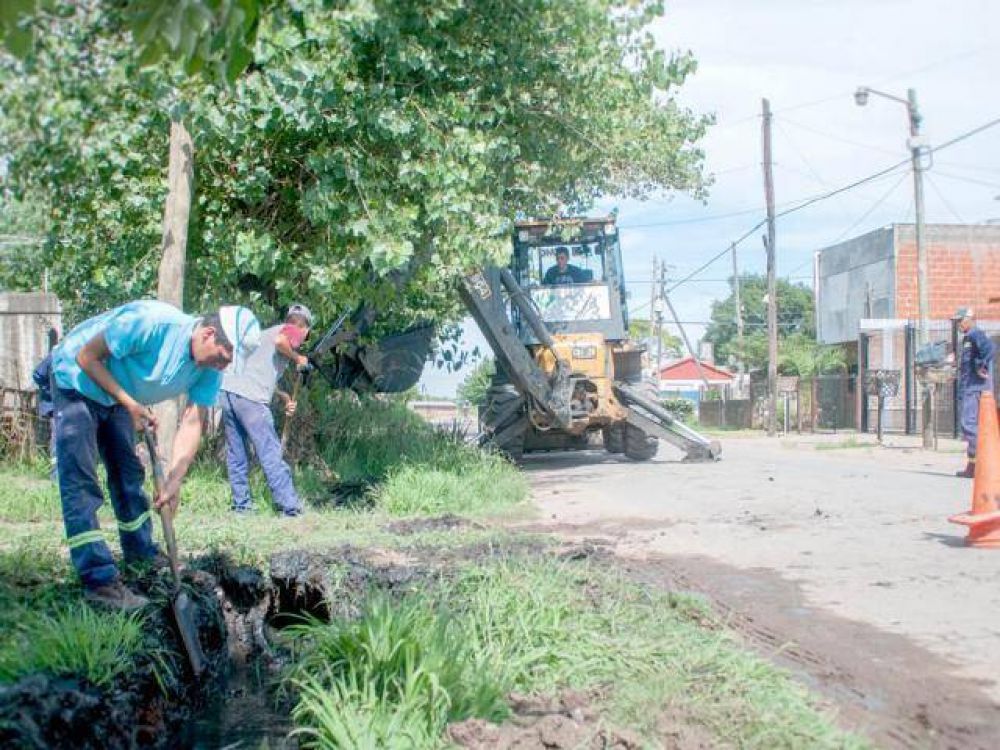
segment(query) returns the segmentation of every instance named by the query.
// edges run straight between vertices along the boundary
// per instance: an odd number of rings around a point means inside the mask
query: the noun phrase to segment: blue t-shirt
[[[142,300],[129,303],[82,322],[70,332],[53,352],[53,370],[56,383],[60,388],[74,390],[95,401],[108,406],[116,404],[115,400],[85,373],[76,362],[76,357],[85,344],[97,335],[103,333],[110,355],[105,362],[106,367],[126,392],[140,403],[150,405],[187,393],[190,403],[208,407],[214,404],[223,374],[215,369],[198,367],[191,356],[191,337],[198,320],[165,303],[152,300]]]

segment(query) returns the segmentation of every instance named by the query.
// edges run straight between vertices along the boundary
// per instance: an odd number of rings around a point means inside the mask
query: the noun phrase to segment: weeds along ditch
[[[198,604],[200,640],[211,667],[201,682],[190,679],[168,611],[168,575],[143,568],[125,570],[129,582],[155,604],[131,616],[93,610],[84,605],[63,544],[57,493],[39,464],[0,467],[0,746],[37,748],[224,747],[391,748],[616,747],[855,747],[861,742],[841,732],[798,684],[742,649],[697,600],[634,585],[592,547],[564,550],[548,538],[504,531],[496,515],[516,513],[527,486],[515,467],[466,443],[459,434],[434,431],[399,403],[342,398],[314,404],[295,425],[296,480],[311,512],[288,520],[271,513],[261,478],[253,479],[258,513],[237,517],[230,513],[224,470],[204,458],[185,486],[177,530],[186,565],[183,584]],[[117,553],[113,517],[103,510],[107,539]]]

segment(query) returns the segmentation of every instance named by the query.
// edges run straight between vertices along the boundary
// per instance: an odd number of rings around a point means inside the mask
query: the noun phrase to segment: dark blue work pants
[[[290,468],[283,458],[280,441],[276,433],[273,416],[269,406],[226,391],[221,391],[221,398],[226,440],[228,473],[232,491],[234,510],[244,511],[252,508],[249,480],[250,460],[247,448],[247,441],[252,443],[268,483],[274,502],[283,513],[294,514],[301,512],[302,505],[295,489]]]
[[[158,550],[152,538],[152,526],[149,500],[143,488],[144,469],[135,452],[135,433],[129,412],[121,405],[104,406],[72,390],[53,388],[55,417],[54,423],[58,478],[66,535],[72,561],[85,587],[94,588],[110,583],[118,576],[111,552],[104,539],[96,514],[104,499],[97,471],[98,457],[104,463],[111,502],[116,517],[123,554],[127,561],[137,561],[154,557]]]
[[[980,398],[982,394],[982,390],[963,390],[960,394],[960,422],[963,439],[967,442],[967,456],[971,459],[976,457]]]

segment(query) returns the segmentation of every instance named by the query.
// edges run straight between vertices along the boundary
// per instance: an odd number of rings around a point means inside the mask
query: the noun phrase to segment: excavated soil
[[[445,735],[457,746],[474,750],[636,750],[645,746],[640,738],[628,732],[604,727],[598,713],[593,710],[592,703],[595,696],[575,691],[565,691],[554,697],[539,697],[511,694],[508,699],[513,714],[509,720],[499,725],[480,719],[471,719],[449,725]]]

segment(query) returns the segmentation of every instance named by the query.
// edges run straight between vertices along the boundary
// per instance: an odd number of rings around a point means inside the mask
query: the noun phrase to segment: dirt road
[[[842,438],[827,438],[826,450],[809,441],[751,438],[725,441],[723,461],[717,464],[683,464],[668,447],[651,463],[635,464],[604,454],[544,454],[527,457],[525,464],[544,521],[535,525],[572,537],[600,537],[610,541],[640,579],[708,594],[754,647],[793,670],[838,705],[845,725],[888,747],[1000,747],[1000,551],[963,548],[963,528],[949,524],[946,516],[968,509],[972,482],[951,476],[963,456],[899,448],[834,448]]]

